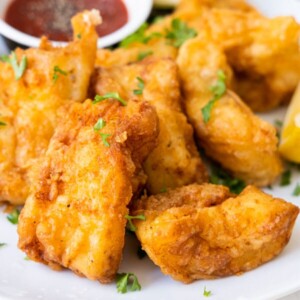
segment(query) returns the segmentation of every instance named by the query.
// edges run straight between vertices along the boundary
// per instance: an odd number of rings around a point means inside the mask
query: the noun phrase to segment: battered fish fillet
[[[62,117],[57,113],[59,107],[72,100],[81,101],[86,99],[88,86],[91,74],[93,70],[95,61],[97,36],[95,27],[100,21],[99,13],[95,11],[85,12],[74,17],[72,21],[75,35],[81,34],[81,39],[77,38],[65,48],[53,48],[44,37],[42,40],[40,49],[16,50],[15,53],[19,64],[22,58],[27,57],[27,66],[23,75],[19,80],[15,80],[15,74],[10,64],[0,61],[0,103],[1,113],[0,120],[5,121],[6,125],[0,127],[0,201],[7,201],[13,204],[23,204],[28,194],[30,182],[30,169],[35,160],[46,151],[48,144],[58,120]]]
[[[62,266],[90,279],[106,283],[111,282],[114,278],[121,259],[124,242],[126,219],[128,212],[127,206],[133,195],[146,178],[141,167],[141,163],[155,146],[158,133],[158,125],[157,116],[154,110],[149,104],[129,101],[127,106],[121,106],[119,102],[111,99],[98,104],[92,104],[90,99],[83,104],[73,103],[64,113],[64,118],[59,122],[49,145],[46,155],[41,158],[36,170],[31,193],[21,214],[18,227],[19,239],[19,248],[25,252],[30,259],[43,263],[55,268]],[[93,128],[101,117],[105,126],[98,131]]]
[[[235,90],[252,109],[256,111],[267,111],[289,101],[300,80],[300,48],[299,44],[300,36],[300,25],[291,17],[279,17],[274,19],[258,18],[249,20],[248,23],[252,22],[257,25],[253,28],[248,30],[249,41],[239,45],[227,51],[227,55],[230,64],[237,73],[236,79],[237,79]]]
[[[226,187],[207,184],[204,185],[191,185],[171,191],[167,193],[140,200],[135,203],[133,215],[145,215],[146,221],[133,221],[137,229],[136,233],[144,249],[155,264],[159,266],[164,274],[172,276],[176,280],[188,283],[200,279],[209,279],[239,274],[243,272],[251,270],[272,259],[280,253],[289,241],[295,221],[299,212],[299,208],[280,199],[274,198],[249,185],[238,197],[232,197]]]
[[[194,127],[200,143],[203,147],[207,155],[216,161],[238,178],[243,179],[246,183],[261,186],[265,186],[271,184],[278,176],[282,171],[282,164],[277,147],[278,141],[275,128],[270,124],[258,118],[252,112],[229,88],[223,96],[213,104],[210,113],[210,119],[206,124],[203,119],[202,109],[213,97],[210,87],[215,84],[218,70],[223,70],[227,75],[228,88],[231,85],[231,72],[227,64],[225,56],[217,45],[207,40],[195,39],[188,42],[181,48],[177,61],[179,67],[184,95],[185,106],[188,117]]]
[[[181,109],[181,100],[177,67],[175,63],[169,59],[159,59],[149,58],[140,63],[137,63],[126,66],[107,68],[97,68],[92,80],[91,89],[93,94],[103,95],[110,92],[118,92],[123,98],[129,98],[134,96],[134,91],[139,90],[138,83],[139,85],[138,77],[143,83],[142,95],[136,96],[141,101],[147,101],[155,107],[159,118],[160,130],[157,147],[150,154],[144,164],[144,168],[148,177],[147,184],[147,188],[150,194],[156,194],[168,188],[173,188],[197,182],[199,183],[208,182],[208,177],[205,167],[196,148],[193,136],[193,130],[186,118]]]

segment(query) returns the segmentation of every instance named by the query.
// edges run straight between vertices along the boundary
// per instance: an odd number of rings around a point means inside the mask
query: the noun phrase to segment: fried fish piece
[[[260,119],[229,89],[232,84],[232,73],[228,65],[224,54],[217,44],[210,41],[197,38],[186,43],[180,50],[177,62],[179,67],[186,111],[190,121],[194,127],[200,143],[203,147],[207,155],[219,163],[236,177],[242,179],[247,183],[259,186],[265,186],[271,184],[279,175],[282,171],[282,162],[279,155],[277,144],[276,129],[270,124]],[[227,75],[227,81],[228,87],[226,92],[216,101],[211,106],[209,122],[205,123],[202,110],[209,102],[214,97],[210,89],[216,82],[217,72],[222,69]]]
[[[239,274],[255,268],[279,255],[289,241],[295,221],[300,209],[294,205],[266,194],[252,186],[248,186],[238,197],[231,196],[229,190],[225,187],[208,184],[203,185],[192,185],[176,189],[167,193],[150,197],[136,202],[132,215],[145,215],[146,221],[133,221],[137,229],[136,234],[144,249],[155,264],[159,266],[164,274],[172,276],[176,280],[188,283],[200,279],[210,279]]]
[[[62,266],[90,279],[106,283],[111,282],[114,278],[121,259],[124,242],[126,219],[128,212],[127,205],[141,184],[145,183],[146,177],[141,167],[141,163],[155,146],[158,133],[158,124],[156,112],[149,104],[129,101],[127,106],[121,106],[119,102],[111,99],[95,105],[89,100],[83,103],[73,103],[64,112],[64,118],[59,122],[49,145],[46,155],[41,158],[36,170],[31,193],[21,214],[18,227],[19,241],[18,246],[33,260],[54,267]]]
[[[132,64],[125,66],[106,68],[97,68],[92,80],[91,89],[93,94],[103,95],[110,92],[118,92],[121,96],[126,98],[134,96],[134,93],[141,94],[137,96],[140,101],[147,101],[155,107],[158,115],[160,126],[160,133],[158,139],[158,145],[150,154],[144,164],[144,168],[148,177],[147,184],[148,191],[152,194],[156,194],[166,189],[178,187],[196,182],[200,183],[207,182],[208,178],[205,166],[202,162],[193,138],[193,130],[182,111],[181,106],[181,99],[177,66],[171,59],[162,59],[148,58],[142,62]]]
[[[89,80],[94,67],[96,52],[97,34],[94,27],[100,23],[100,17],[97,11],[87,11],[74,17],[72,21],[75,36],[81,33],[81,39],[77,38],[65,48],[53,48],[44,37],[42,40],[40,49],[15,50],[15,56],[19,64],[22,59],[27,59],[27,66],[22,77],[17,81],[11,65],[0,61],[0,96],[1,118],[6,119],[6,126],[0,127],[0,201],[7,201],[13,204],[23,204],[28,194],[30,182],[29,175],[31,167],[35,160],[45,152],[57,122],[60,117],[57,112],[59,107],[71,100],[82,101],[86,99]],[[14,53],[9,57],[14,60]]]

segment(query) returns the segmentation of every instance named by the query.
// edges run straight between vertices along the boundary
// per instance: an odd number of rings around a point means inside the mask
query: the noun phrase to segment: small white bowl
[[[119,42],[129,35],[134,32],[145,22],[149,15],[151,11],[153,4],[153,0],[123,0],[128,12],[128,22],[122,27],[116,31],[106,36],[102,37],[98,39],[98,47],[101,48],[110,46]],[[7,24],[4,20],[4,15],[8,5],[13,0],[0,0],[0,33],[7,38],[16,43],[29,47],[38,47],[40,43],[40,39],[20,31]],[[54,45],[59,46],[63,46],[67,43],[63,42],[52,41]]]

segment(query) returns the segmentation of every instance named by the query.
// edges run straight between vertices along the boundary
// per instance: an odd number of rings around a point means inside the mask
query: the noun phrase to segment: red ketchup
[[[128,22],[128,13],[125,5],[122,0],[13,0],[8,7],[4,18],[7,23],[13,27],[21,31],[36,37],[47,36],[50,40],[59,41],[69,41],[72,37],[72,30],[70,20],[76,13],[88,9],[97,9],[100,11],[103,21],[103,23],[97,27],[98,36],[105,36],[117,30],[123,26]]]

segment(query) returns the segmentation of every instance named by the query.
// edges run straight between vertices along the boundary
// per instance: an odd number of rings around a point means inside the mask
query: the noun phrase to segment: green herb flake
[[[110,143],[106,140],[111,136],[111,134],[99,133],[101,137],[102,141],[104,145],[104,146],[109,147],[110,147]]]
[[[275,120],[274,123],[275,127],[278,127],[276,128],[281,129],[283,125],[283,122],[280,120]]]
[[[186,23],[176,18],[177,19],[173,19],[171,25],[171,29],[167,30],[166,36],[166,39],[170,40],[171,44],[175,47],[179,48],[183,43],[189,39],[193,38],[197,36],[197,32],[193,29],[188,27]]]
[[[212,292],[207,290],[206,291],[206,287],[204,287],[203,295],[204,297],[208,297],[212,296]]]
[[[149,51],[140,52],[137,57],[137,61],[141,61],[145,59],[147,57],[153,54],[153,51],[149,50]]]
[[[213,166],[212,165],[211,170],[210,182],[213,184],[219,185],[223,185],[229,187],[230,191],[233,193],[238,194],[242,192],[242,191],[246,186],[245,182],[242,180],[235,178],[228,174],[220,167]]]
[[[1,121],[0,122],[0,127],[3,127],[7,125],[5,122]]]
[[[14,71],[15,75],[15,79],[18,80],[22,77],[27,67],[27,58],[24,54],[24,56],[22,56],[21,61],[22,62],[18,63],[17,57],[15,52],[13,51],[10,56],[6,55],[2,55],[0,58],[2,61],[7,63],[11,65]]]
[[[7,245],[6,243],[0,243],[0,248],[1,248]]]
[[[136,95],[142,95],[143,93],[143,89],[144,91],[145,84],[143,79],[139,77],[135,78],[138,80],[138,89],[136,89],[132,92]]]
[[[68,73],[57,66],[54,66],[54,73],[52,79],[55,84],[58,79],[60,74],[61,75],[67,76],[68,74]]]
[[[97,122],[96,123],[93,128],[95,129],[93,130],[97,132],[99,131],[105,127],[106,125],[106,123],[104,119],[103,118],[99,118]]]
[[[291,170],[286,170],[282,175],[281,177],[280,186],[286,186],[290,184],[291,182]]]
[[[19,210],[15,208],[11,213],[7,215],[7,220],[11,222],[13,224],[18,224],[18,220],[19,218],[20,212]]]
[[[148,35],[146,35],[146,30],[148,29],[149,25],[148,23],[145,23],[141,25],[141,26],[137,31],[127,37],[120,43],[120,47],[127,47],[133,43],[140,43],[147,44],[150,40],[154,38],[160,37],[162,36],[160,33],[156,32],[151,33]]]
[[[126,215],[125,218],[127,219],[128,223],[128,229],[133,232],[137,231],[136,230],[136,228],[133,223],[132,220],[137,219],[137,220],[141,220],[145,221],[146,219],[147,218],[143,215],[139,215],[135,216]]]
[[[141,286],[139,282],[137,276],[132,273],[123,273],[119,274],[118,272],[116,282],[117,280],[117,291],[120,293],[126,293],[129,291],[133,292],[135,291],[139,291],[141,290]]]
[[[80,39],[82,38],[82,36],[79,32],[79,34],[77,34],[77,38]]]
[[[27,255],[26,257],[25,255],[24,260],[29,261],[30,261],[30,259]]]
[[[119,93],[115,92],[110,92],[112,93],[106,93],[105,95],[101,96],[100,95],[96,95],[94,99],[93,104],[96,104],[105,100],[110,99],[114,99],[118,101],[124,106],[128,105],[127,104],[127,102],[123,99],[120,97]]]
[[[202,111],[203,120],[205,124],[209,122],[211,116],[211,112],[214,105],[216,101],[220,99],[226,92],[226,77],[225,73],[221,70],[218,70],[217,75],[217,80],[215,84],[210,87],[210,90],[213,94],[213,96],[207,104],[203,107],[201,111]]]
[[[300,194],[300,185],[298,182],[294,190],[292,195],[295,196],[299,196]]]

